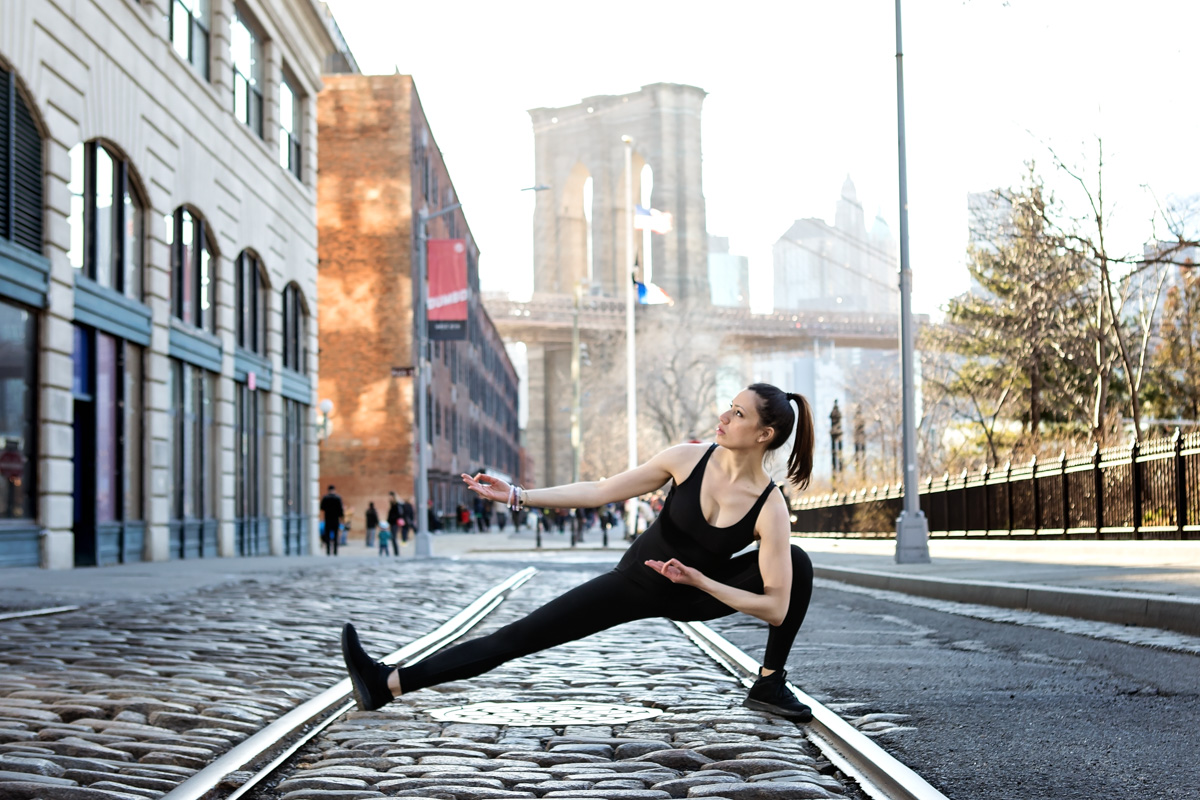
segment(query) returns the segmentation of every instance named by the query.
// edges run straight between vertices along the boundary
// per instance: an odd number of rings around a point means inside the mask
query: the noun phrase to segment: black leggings
[[[614,570],[579,585],[523,618],[488,635],[449,648],[411,666],[398,669],[403,693],[451,681],[470,678],[484,673],[508,661],[590,635],[625,622],[657,617],[680,621],[703,621],[731,615],[736,610],[694,587],[665,582],[660,587],[647,587]],[[812,592],[813,570],[806,552],[792,544],[792,589],[788,611],[781,625],[770,627],[762,666],[774,670],[782,669],[807,611]],[[764,590],[756,550],[733,558],[723,583],[758,594]]]

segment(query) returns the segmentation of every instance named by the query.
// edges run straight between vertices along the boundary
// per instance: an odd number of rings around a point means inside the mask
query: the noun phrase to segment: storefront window
[[[36,317],[25,308],[0,300],[0,447],[0,519],[31,521],[35,516],[35,448],[36,413],[35,402],[37,343]]]

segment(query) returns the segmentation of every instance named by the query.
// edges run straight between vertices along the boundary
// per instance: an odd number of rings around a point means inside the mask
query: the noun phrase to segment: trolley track
[[[11,620],[55,615],[80,610],[81,606],[71,605],[60,606],[34,609],[20,611],[0,613],[0,622]]]
[[[252,795],[257,788],[265,786],[302,748],[354,707],[347,678],[281,717],[231,749],[164,796],[164,800],[235,800]],[[876,800],[945,800],[945,796],[825,706],[793,687],[798,698],[813,709],[814,721],[800,730],[837,769],[854,781],[864,794]],[[489,590],[436,630],[383,658],[386,663],[413,663],[454,642],[489,616],[511,593],[531,579],[537,570],[529,566]],[[758,665],[740,649],[702,623],[674,623],[693,644],[745,686],[751,685]]]
[[[946,800],[945,796],[913,771],[886,752],[876,743],[854,728],[834,712],[802,691],[789,684],[791,690],[800,701],[812,709],[814,718],[806,727],[806,735],[832,763],[857,782],[865,793],[876,800]],[[758,670],[758,663],[736,646],[704,624],[697,622],[678,622],[677,626],[703,651],[737,678],[747,688],[752,685]]]
[[[355,707],[348,677],[289,712],[246,739],[164,795],[163,800],[204,800],[221,797],[233,800],[244,796],[273,774],[299,749],[328,726]],[[509,594],[530,579],[537,571],[528,566],[490,589],[437,629],[383,658],[388,664],[415,663],[458,639],[494,611]],[[242,773],[253,770],[248,779],[234,778],[235,773]]]

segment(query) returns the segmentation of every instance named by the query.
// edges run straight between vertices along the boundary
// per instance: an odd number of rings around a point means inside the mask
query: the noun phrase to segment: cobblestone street
[[[273,718],[345,677],[336,640],[343,620],[380,630],[374,640],[392,650],[438,625],[482,590],[512,573],[512,567],[442,562],[431,575],[428,564],[363,561],[337,569],[306,569],[148,601],[129,600],[93,605],[65,615],[0,621],[0,796],[61,798],[156,797]]]
[[[342,620],[354,620],[374,653],[390,652],[436,626],[472,598],[513,572],[509,564],[439,561],[431,563],[365,561],[335,569],[304,569],[151,600],[103,603],[69,614],[0,622],[0,797],[101,800],[158,797],[267,722],[344,677],[335,639]],[[740,798],[842,797],[844,790],[796,725],[741,708],[744,690],[667,622],[646,620],[511,663],[475,680],[417,692],[376,713],[354,713],[334,724],[297,756],[296,768],[259,796],[285,798],[411,796],[435,798],[550,797],[662,798],[692,796]],[[525,727],[438,722],[428,712],[441,707],[493,702],[567,702],[660,709],[656,718],[611,725],[557,725],[552,718]],[[607,566],[546,567],[471,634],[480,635],[507,623]]]
[[[466,800],[518,797],[643,799],[676,797],[773,798],[837,798],[846,792],[796,724],[741,708],[745,690],[666,621],[652,620],[627,625],[505,665],[472,681],[450,683],[408,695],[376,713],[354,713],[335,724],[300,754],[299,766],[262,797],[302,800],[396,796]],[[442,707],[484,703],[547,703],[563,701],[658,708],[664,713],[652,719],[612,725],[556,724],[552,714],[539,724],[522,727],[434,721],[429,712]],[[490,632],[596,573],[566,568],[540,572],[481,626],[477,634]],[[360,631],[369,647],[377,643],[379,627]]]

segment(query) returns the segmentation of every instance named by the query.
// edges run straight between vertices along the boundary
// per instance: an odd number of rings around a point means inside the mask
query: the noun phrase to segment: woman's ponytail
[[[797,404],[796,433],[792,451],[787,462],[788,470],[788,479],[801,490],[807,489],[812,472],[815,443],[814,423],[809,403],[801,394],[787,393],[787,399]]]

